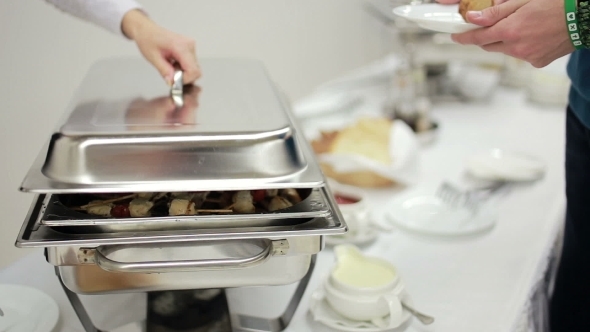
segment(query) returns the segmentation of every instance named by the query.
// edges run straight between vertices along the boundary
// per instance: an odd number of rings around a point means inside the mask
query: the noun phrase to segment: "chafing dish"
[[[67,111],[24,179],[20,190],[37,194],[16,242],[17,247],[44,247],[48,262],[56,267],[56,272],[70,298],[76,303],[75,294],[97,294],[167,290],[282,285],[302,280],[303,290],[312,270],[315,255],[323,249],[323,235],[346,233],[346,226],[309,146],[303,137],[285,99],[269,78],[261,64],[253,60],[209,59],[201,61],[204,75],[197,85],[180,88],[177,81],[168,95],[147,63],[141,59],[111,59],[102,61],[92,67]],[[297,190],[302,199],[287,207],[272,211],[231,212],[203,214],[197,212],[178,215],[128,217],[94,216],[63,203],[69,198],[87,195],[117,195],[146,193],[219,192],[281,191],[286,189]],[[180,72],[174,78],[183,79]]]

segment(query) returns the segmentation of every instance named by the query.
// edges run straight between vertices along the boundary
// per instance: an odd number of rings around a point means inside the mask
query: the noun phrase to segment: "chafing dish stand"
[[[279,332],[284,330],[290,323],[293,316],[296,311],[314,271],[317,255],[312,255],[309,269],[305,276],[300,280],[298,285],[284,312],[280,316],[273,319],[255,317],[231,313],[231,303],[229,307],[230,320],[233,332]],[[106,332],[98,329],[94,326],[78,295],[67,288],[63,282],[60,275],[59,268],[55,267],[56,275],[75,312],[84,328],[85,332]]]

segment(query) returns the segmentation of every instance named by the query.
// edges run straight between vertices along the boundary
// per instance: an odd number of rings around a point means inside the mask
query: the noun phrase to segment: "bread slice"
[[[468,22],[466,15],[468,11],[480,11],[489,7],[493,6],[493,0],[461,0],[459,6],[459,12],[465,21]]]
[[[333,154],[360,155],[380,163],[387,165],[391,163],[393,158],[390,154],[390,149],[389,145],[392,128],[392,120],[381,117],[367,117],[359,119],[352,125],[337,131],[322,132],[321,137],[311,142],[312,148],[316,154]],[[341,183],[360,187],[377,188],[394,186],[395,182],[371,171],[338,172],[330,165],[326,163],[321,163],[320,165],[324,174],[328,177],[333,179]]]
[[[353,154],[363,156],[383,164],[390,164],[392,160],[390,155],[389,142],[389,137],[391,133],[391,121],[387,119],[377,118],[366,118],[360,120],[353,126],[341,130],[333,140],[329,150],[334,154]]]
[[[321,137],[312,141],[311,144],[312,148],[316,154],[319,154],[330,153],[330,148],[334,139],[336,138],[339,132],[337,131],[322,131],[321,133]]]
[[[345,172],[343,173],[335,171],[332,166],[324,163],[319,164],[323,172],[326,176],[335,180],[340,183],[353,186],[365,188],[385,188],[397,185],[397,183],[376,173],[369,171],[361,171]]]

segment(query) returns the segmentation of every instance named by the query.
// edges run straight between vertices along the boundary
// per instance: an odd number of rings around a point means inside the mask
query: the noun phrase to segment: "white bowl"
[[[329,183],[333,196],[334,195],[343,218],[347,225],[350,233],[357,233],[361,228],[370,227],[369,218],[369,205],[366,199],[366,195],[359,189],[337,183],[331,180]],[[350,199],[357,202],[351,203],[342,203],[338,202],[338,197]]]
[[[324,285],[326,300],[335,311],[346,318],[361,321],[368,321],[380,319],[389,316],[389,327],[393,328],[399,326],[402,322],[402,308],[400,297],[404,291],[404,287],[394,266],[388,262],[382,259],[364,256],[354,245],[342,245],[335,247],[338,263],[333,268]]]
[[[389,327],[394,328],[400,325],[403,321],[402,316],[403,310],[400,299],[404,290],[402,286],[394,292],[384,293],[379,295],[367,296],[354,296],[348,295],[334,288],[328,278],[324,284],[325,295],[328,303],[334,311],[346,318],[358,321],[370,321],[384,318],[389,316]]]

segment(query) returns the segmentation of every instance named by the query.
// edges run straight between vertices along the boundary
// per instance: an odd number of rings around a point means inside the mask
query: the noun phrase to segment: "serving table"
[[[413,191],[435,191],[442,181],[460,179],[463,175],[465,159],[471,155],[494,148],[522,151],[541,159],[547,163],[546,176],[534,184],[515,188],[501,199],[496,226],[486,233],[467,238],[453,239],[427,237],[395,229],[380,234],[376,241],[361,247],[366,254],[385,258],[397,266],[417,309],[435,317],[436,322],[426,328],[414,320],[407,332],[428,331],[457,332],[546,331],[546,305],[558,251],[565,204],[564,181],[565,112],[563,106],[545,106],[529,103],[523,91],[499,87],[488,101],[476,103],[447,102],[433,105],[432,116],[441,125],[435,141],[420,151],[419,181],[410,187],[366,191],[373,217],[380,223],[386,223],[384,215],[396,195]],[[82,327],[55,276],[53,266],[45,262],[42,252],[35,252],[0,271],[0,283],[24,284],[40,289],[54,298],[60,307],[61,318],[56,332],[82,331]],[[297,285],[228,289],[226,293],[231,312],[248,315],[273,317],[283,312]],[[286,331],[331,331],[314,321],[309,313],[310,299],[335,261],[332,249],[328,248],[318,254],[315,270],[299,307]],[[146,306],[129,304],[145,301],[145,294],[93,296],[92,302],[105,302],[104,311],[95,314],[111,320],[118,320],[122,313],[141,319]],[[367,84],[361,87],[347,86],[362,97],[362,102],[341,116],[379,113],[388,88],[378,82]],[[115,331],[138,331],[140,323],[125,326]]]

